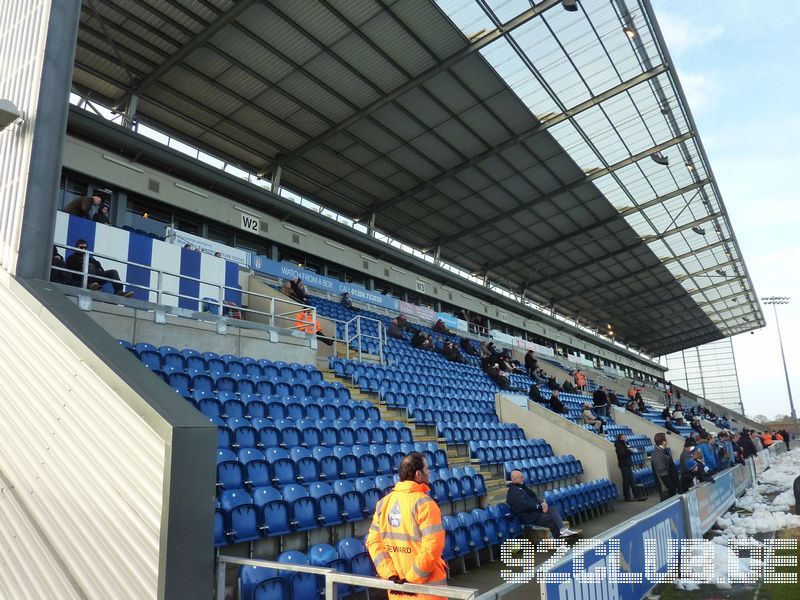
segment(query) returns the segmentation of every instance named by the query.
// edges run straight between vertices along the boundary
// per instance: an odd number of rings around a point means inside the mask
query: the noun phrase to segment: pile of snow
[[[790,512],[795,503],[793,491],[793,482],[800,472],[800,447],[789,452],[771,458],[769,469],[762,474],[757,485],[748,489],[742,497],[736,500],[735,506],[749,512],[730,512],[717,519],[717,527],[721,530],[718,535],[711,540],[714,545],[714,577],[702,582],[702,570],[698,567],[693,569],[692,577],[675,580],[675,586],[683,590],[697,590],[700,583],[716,584],[718,588],[727,589],[731,587],[726,581],[729,572],[728,557],[728,540],[732,538],[745,538],[755,534],[772,532],[787,528],[800,527],[800,517]],[[739,557],[739,571],[746,572],[758,561]],[[777,493],[772,502],[766,498]]]

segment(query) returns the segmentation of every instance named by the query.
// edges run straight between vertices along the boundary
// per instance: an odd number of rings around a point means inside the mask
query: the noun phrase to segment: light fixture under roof
[[[657,152],[650,155],[651,159],[658,164],[665,166],[669,166],[669,158],[661,153]]]
[[[725,271],[722,269],[717,269],[716,272],[719,275],[724,277],[727,275]]]
[[[623,31],[627,37],[632,40],[637,37],[637,30],[631,25],[629,25],[625,27],[624,26]]]
[[[578,11],[577,0],[562,0],[562,6],[566,11],[574,12]]]
[[[690,162],[685,162],[687,169],[691,172],[693,172],[695,168],[693,164]]]
[[[705,235],[705,231],[702,227],[698,226],[694,226],[691,228],[693,232],[697,233],[699,235]]]

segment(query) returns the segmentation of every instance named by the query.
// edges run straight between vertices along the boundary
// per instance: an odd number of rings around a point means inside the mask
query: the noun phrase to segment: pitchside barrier
[[[655,585],[676,578],[680,542],[668,542],[688,538],[701,538],[747,489],[753,485],[769,464],[770,457],[787,451],[784,443],[778,442],[747,460],[747,465],[737,465],[716,475],[714,481],[697,485],[685,494],[668,499],[639,515],[624,522],[595,539],[579,541],[563,558],[536,571],[535,578],[540,585],[542,598],[546,600],[577,600],[600,599],[641,600]],[[609,577],[608,573],[617,573],[617,577]]]

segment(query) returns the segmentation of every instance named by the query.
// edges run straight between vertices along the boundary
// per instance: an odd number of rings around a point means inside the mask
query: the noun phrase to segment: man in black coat
[[[631,456],[635,451],[627,445],[627,436],[623,433],[619,433],[614,444],[618,461],[618,465],[622,474],[622,481],[623,495],[626,502],[639,501],[644,501],[648,497],[638,496],[632,471],[632,463]]]
[[[524,358],[524,362],[526,370],[529,376],[533,379],[536,370],[538,366],[538,362],[533,353],[533,350],[528,350]]]
[[[608,399],[604,387],[601,386],[594,391],[592,397],[595,413],[600,417],[604,417],[608,416]]]
[[[545,403],[546,399],[543,397],[539,388],[540,384],[537,382],[530,386],[529,391],[529,398],[535,402],[540,403]]]
[[[655,446],[651,454],[651,463],[654,475],[660,491],[661,497],[661,501],[675,495],[679,486],[679,479],[678,472],[673,459],[670,448],[668,447],[666,434],[659,432],[654,437]]]
[[[742,430],[742,432],[738,444],[741,449],[742,456],[744,460],[745,460],[751,456],[755,456],[757,452],[756,448],[750,436],[751,431],[747,430]]]
[[[125,297],[132,297],[133,291],[125,292],[123,285],[120,281],[119,273],[115,270],[105,270],[99,261],[89,253],[88,264],[88,275],[87,284],[88,288],[95,291],[100,289],[105,282],[110,283],[114,289],[114,294]],[[87,240],[79,239],[74,244],[80,251],[73,251],[71,255],[66,259],[66,267],[71,270],[79,272],[76,276],[76,281],[80,282],[82,278],[80,274],[83,270],[85,252],[89,250]]]
[[[553,389],[551,395],[549,402],[549,406],[552,411],[560,414],[564,414],[568,413],[568,411],[559,398],[559,392],[557,389]]]
[[[510,473],[511,482],[508,488],[506,501],[509,505],[514,515],[518,516],[522,525],[532,525],[550,528],[553,538],[568,537],[578,533],[564,526],[557,508],[548,506],[547,502],[540,502],[534,491],[524,485],[524,477],[521,471],[515,470]]]

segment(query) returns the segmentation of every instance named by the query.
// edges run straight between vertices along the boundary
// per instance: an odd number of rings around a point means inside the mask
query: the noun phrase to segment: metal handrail
[[[89,277],[106,282],[116,281],[109,278],[90,274],[88,270],[90,255],[114,262],[144,269],[157,274],[156,287],[125,282],[121,282],[129,288],[134,288],[156,293],[156,304],[164,305],[164,297],[183,298],[218,307],[218,316],[223,316],[225,290],[237,291],[246,296],[262,298],[269,301],[269,312],[249,308],[245,306],[237,306],[236,309],[244,313],[258,314],[268,317],[270,326],[296,330],[306,325],[295,325],[296,313],[311,310],[314,324],[318,321],[316,307],[296,302],[230,286],[216,282],[212,282],[191,276],[120,258],[63,244],[55,243],[56,247],[84,253],[81,272],[50,265],[50,270],[81,276],[81,286],[86,289]],[[217,288],[216,298],[205,300],[203,298],[163,289],[164,277],[170,277],[197,282]],[[276,301],[297,307],[291,311],[280,313],[276,312]],[[285,325],[282,321],[289,321]]]
[[[357,315],[345,323],[344,334],[344,339],[346,350],[346,356],[349,361],[350,357],[351,343],[356,340],[358,341],[358,360],[361,361],[363,352],[361,346],[362,338],[378,340],[379,348],[379,360],[381,365],[385,364],[384,357],[384,350],[385,336],[383,324],[380,320],[360,315]],[[378,335],[373,335],[367,334],[362,332],[361,325],[362,320],[374,322],[378,324]],[[352,338],[349,333],[351,324],[355,322],[356,331]]]
[[[226,565],[236,565],[262,567],[282,571],[304,572],[325,577],[325,600],[337,600],[337,584],[342,584],[401,592],[431,595],[458,600],[475,600],[477,593],[474,589],[466,588],[407,583],[403,584],[396,584],[387,580],[373,577],[343,573],[333,569],[284,563],[257,559],[235,557],[219,554],[217,558],[216,575],[216,600],[225,600],[225,581]]]

